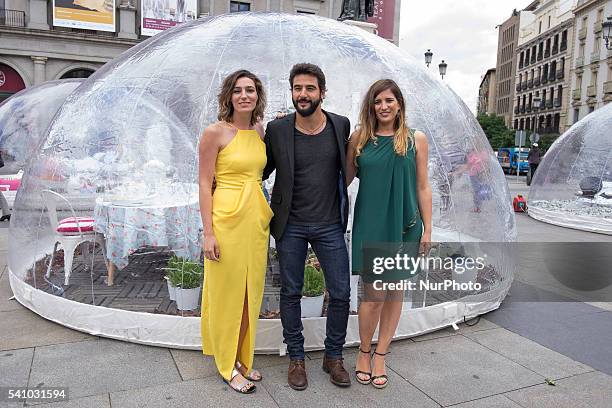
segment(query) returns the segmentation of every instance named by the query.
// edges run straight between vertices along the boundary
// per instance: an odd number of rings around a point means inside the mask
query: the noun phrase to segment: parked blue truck
[[[529,170],[529,166],[527,158],[530,149],[528,148],[508,147],[510,148],[501,148],[498,150],[497,157],[504,173],[511,174],[516,174],[517,168],[518,167],[520,173],[527,173]]]

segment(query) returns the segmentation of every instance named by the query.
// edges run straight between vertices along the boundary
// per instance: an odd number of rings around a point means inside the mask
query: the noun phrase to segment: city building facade
[[[337,0],[103,0],[0,0],[0,102],[21,89],[47,81],[64,78],[87,77],[103,65],[128,49],[167,27],[198,18],[242,11],[268,11],[304,14],[313,14],[336,19],[341,13],[342,1]],[[400,0],[374,0],[374,15],[370,20],[378,25],[380,35],[398,45]]]
[[[495,96],[496,88],[496,69],[492,68],[487,71],[483,77],[479,87],[479,94],[477,110],[477,114],[490,114],[496,112],[496,100]]]
[[[544,2],[536,0],[521,12],[521,25],[517,53],[517,62],[515,96],[512,127],[517,130],[529,130],[540,134],[557,135],[564,132],[567,126],[567,117],[569,106],[570,76],[571,64],[574,21],[572,12],[573,2],[566,0],[553,0]]]
[[[612,51],[606,49],[602,34],[602,25],[608,16],[612,16],[612,0],[579,0],[574,10],[576,30],[577,34],[572,45],[574,57],[571,73],[571,110],[568,120],[568,125],[575,123],[596,109],[604,105],[612,100]]]
[[[516,66],[516,49],[518,45],[518,39],[520,19],[520,12],[514,10],[511,16],[504,22],[498,26],[498,47],[496,71],[495,114],[504,118],[504,121],[507,127],[511,127],[513,101],[514,101],[515,72]]]

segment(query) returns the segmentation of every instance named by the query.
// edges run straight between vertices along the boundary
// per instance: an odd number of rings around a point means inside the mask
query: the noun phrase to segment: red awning
[[[14,69],[7,65],[0,63],[0,93],[16,93],[25,88],[25,83],[21,77]]]

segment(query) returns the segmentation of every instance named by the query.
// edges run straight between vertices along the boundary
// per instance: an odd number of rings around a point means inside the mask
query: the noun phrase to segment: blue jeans
[[[326,326],[325,353],[330,358],[341,358],[346,335],[349,312],[350,286],[350,278],[348,254],[341,223],[331,225],[319,226],[304,226],[287,224],[281,239],[276,241],[276,246],[279,259],[281,281],[280,308],[284,339],[291,360],[304,359],[304,338],[302,334],[303,327],[301,320],[301,301],[304,278],[304,271],[308,245],[310,243],[322,267],[329,296]]]

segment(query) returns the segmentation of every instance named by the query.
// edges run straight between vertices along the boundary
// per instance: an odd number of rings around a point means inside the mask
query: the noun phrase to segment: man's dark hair
[[[316,77],[318,82],[319,87],[322,92],[326,92],[326,83],[325,76],[323,72],[319,66],[313,64],[307,63],[298,63],[293,66],[291,70],[289,79],[291,87],[293,87],[293,81],[296,75],[311,75]]]

